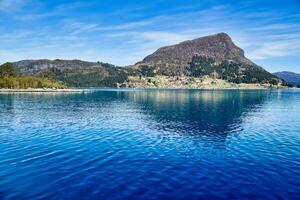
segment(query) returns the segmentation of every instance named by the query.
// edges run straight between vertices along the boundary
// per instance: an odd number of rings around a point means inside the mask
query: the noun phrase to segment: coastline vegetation
[[[40,88],[49,88],[62,89],[66,89],[67,87],[59,82],[53,79],[41,77],[27,76],[20,75],[17,70],[13,67],[11,63],[6,63],[0,66],[0,88],[11,89],[19,89]]]

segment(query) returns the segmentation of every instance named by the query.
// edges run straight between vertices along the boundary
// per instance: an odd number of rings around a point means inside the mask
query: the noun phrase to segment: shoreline
[[[112,89],[139,89],[143,90],[145,89],[156,90],[154,89],[163,90],[202,90],[300,90],[300,88],[294,87],[273,87],[261,86],[255,87],[249,86],[251,87],[245,87],[241,86],[239,87],[197,87],[199,88],[193,87],[189,87],[191,88],[185,87],[139,87],[129,88],[131,87],[123,88],[121,87]]]
[[[108,88],[104,87],[100,87],[98,88],[89,88],[81,89],[77,88],[67,89],[48,89],[44,88],[40,89],[31,89],[33,88],[27,89],[6,89],[0,88],[0,94],[11,93],[88,93],[103,89],[122,90],[148,90],[146,89],[153,90],[279,90],[283,89],[294,90],[300,90],[300,88],[296,88],[280,87],[279,88],[273,87],[225,87],[202,87],[196,88],[190,87],[192,88],[182,87],[171,87],[167,88],[161,87],[136,87],[132,88],[128,87],[110,87]]]
[[[92,90],[80,89],[73,88],[71,89],[60,89],[42,88],[37,88],[19,89],[8,89],[0,88],[0,93],[80,93],[89,92]]]

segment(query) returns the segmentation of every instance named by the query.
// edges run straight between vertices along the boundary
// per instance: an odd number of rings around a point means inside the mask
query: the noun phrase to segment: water
[[[300,199],[300,90],[247,90],[243,91],[231,90],[218,91],[200,90],[99,90],[93,93],[77,94],[0,94],[0,199],[117,199]]]

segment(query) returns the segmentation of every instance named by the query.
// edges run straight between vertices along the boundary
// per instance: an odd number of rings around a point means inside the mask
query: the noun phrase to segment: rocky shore
[[[280,85],[262,84],[247,84],[243,83],[239,84],[233,83],[220,79],[215,79],[208,77],[197,78],[193,77],[181,76],[177,77],[161,76],[156,76],[154,77],[129,77],[127,82],[121,84],[117,87],[132,88],[164,88],[169,89],[167,88],[174,89],[178,88],[185,89],[264,89],[275,88],[277,89],[286,87]]]

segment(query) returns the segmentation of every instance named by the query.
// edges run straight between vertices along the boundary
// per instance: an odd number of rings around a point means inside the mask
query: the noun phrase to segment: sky
[[[230,35],[234,42],[245,51],[245,55],[257,64],[272,72],[281,71],[292,71],[300,73],[300,0],[183,0],[153,0],[149,1],[135,0],[91,0],[87,1],[71,0],[0,0],[0,63],[16,61],[23,59],[80,59],[90,61],[100,61],[122,66],[133,64],[141,60],[146,56],[162,46],[170,45],[208,35],[224,32]]]

